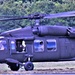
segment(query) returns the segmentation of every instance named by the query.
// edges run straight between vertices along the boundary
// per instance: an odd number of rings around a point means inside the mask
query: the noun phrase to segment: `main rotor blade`
[[[28,17],[16,17],[12,18],[14,17],[7,18],[9,17],[0,19],[0,21],[4,21],[15,20],[26,19],[28,19]]]
[[[68,12],[64,12],[53,14],[49,14],[44,16],[44,18],[49,18],[47,19],[56,18],[67,17],[71,17],[75,16],[75,11],[70,11]]]
[[[74,17],[75,15],[75,11],[68,11],[70,12],[65,12],[53,14],[47,14],[49,15],[45,14],[44,15],[42,14],[37,14],[26,16],[20,16],[22,17],[18,16],[9,16],[11,15],[7,16],[3,16],[3,19],[1,15],[0,18],[1,18],[0,21],[4,21],[15,20],[28,19],[32,19],[30,20],[35,19],[44,19],[42,18],[50,19],[55,18],[68,17]]]
[[[51,15],[47,15],[43,18],[49,19],[56,18],[68,17],[74,17],[75,15],[75,14],[49,14]]]
[[[10,15],[8,19],[8,17],[0,19],[0,21],[6,21],[13,20],[17,20],[28,19],[32,19],[30,20],[35,19],[40,19],[44,17],[42,16],[31,16],[19,17],[14,17],[16,16],[10,17]]]

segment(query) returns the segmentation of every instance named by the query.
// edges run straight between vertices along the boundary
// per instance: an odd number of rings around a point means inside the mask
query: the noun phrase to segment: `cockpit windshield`
[[[5,40],[0,40],[0,50],[4,50],[7,49],[6,42]]]

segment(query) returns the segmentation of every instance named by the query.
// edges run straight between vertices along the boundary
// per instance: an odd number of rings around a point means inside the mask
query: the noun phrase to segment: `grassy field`
[[[40,62],[34,63],[34,67],[35,65],[34,69],[62,69],[71,68],[75,68],[75,61],[65,61],[67,62],[64,61],[62,62]],[[0,70],[10,70],[10,68],[8,68],[8,65],[4,64],[0,64]],[[22,69],[19,70],[24,70],[23,66]]]

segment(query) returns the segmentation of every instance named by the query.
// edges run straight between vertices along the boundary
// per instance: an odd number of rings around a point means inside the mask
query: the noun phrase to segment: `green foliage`
[[[65,0],[5,0],[2,2],[1,0],[0,5],[0,17],[2,15],[6,15],[21,16],[25,16],[29,14],[33,14],[37,13],[48,14],[62,12],[66,11],[70,11],[75,10],[75,1]],[[23,27],[29,25],[33,25],[34,23],[34,19],[32,22],[28,20],[21,20],[17,21],[6,21],[0,22],[0,32],[1,32],[12,29],[20,27]],[[52,25],[61,25],[74,26],[75,24],[75,18],[73,17],[69,18],[65,18],[59,19],[52,19],[48,20],[50,19],[42,20],[44,19],[40,20],[40,24],[45,25],[49,25],[47,24]]]

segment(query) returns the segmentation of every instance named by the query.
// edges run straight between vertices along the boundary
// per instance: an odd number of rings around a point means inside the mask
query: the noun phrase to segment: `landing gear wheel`
[[[26,71],[30,71],[34,69],[34,66],[32,62],[26,62],[26,65],[25,63],[24,67]]]
[[[14,71],[18,71],[20,67],[20,65],[15,63],[12,63],[8,64],[11,70]]]

